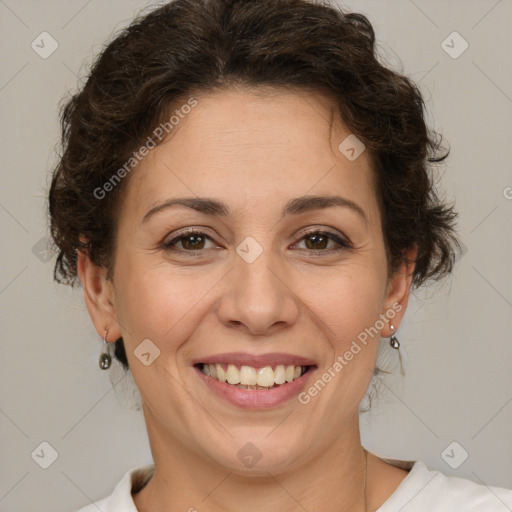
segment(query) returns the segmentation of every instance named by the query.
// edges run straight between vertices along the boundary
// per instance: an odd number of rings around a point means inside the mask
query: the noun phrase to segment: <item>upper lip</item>
[[[279,365],[310,366],[316,365],[314,360],[293,354],[283,353],[270,353],[257,355],[235,352],[237,353],[225,353],[206,356],[196,359],[191,363],[194,365],[201,363],[206,364],[233,364],[237,366],[248,366],[256,368],[260,368],[268,366],[275,366]]]

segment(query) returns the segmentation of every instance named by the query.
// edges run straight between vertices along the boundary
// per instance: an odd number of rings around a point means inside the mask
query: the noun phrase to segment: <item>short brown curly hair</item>
[[[136,19],[104,48],[89,72],[86,83],[63,107],[61,117],[63,151],[53,172],[49,195],[50,231],[58,252],[53,275],[57,282],[74,285],[77,280],[77,250],[87,250],[92,262],[107,269],[111,277],[116,245],[116,220],[128,176],[100,201],[94,192],[128,161],[136,149],[185,97],[193,92],[220,90],[238,84],[250,87],[266,86],[325,92],[335,101],[344,124],[366,145],[374,172],[389,272],[394,273],[406,259],[405,251],[415,245],[418,249],[413,276],[413,286],[417,287],[430,279],[438,279],[451,272],[455,259],[455,246],[459,247],[454,228],[457,212],[438,198],[430,164],[443,161],[450,152],[441,146],[442,137],[427,128],[424,118],[425,105],[419,89],[410,79],[382,65],[376,55],[374,30],[366,17],[356,13],[347,13],[325,1],[301,0],[174,0]],[[116,343],[116,357],[128,368],[121,337]],[[88,243],[81,243],[81,235]]]

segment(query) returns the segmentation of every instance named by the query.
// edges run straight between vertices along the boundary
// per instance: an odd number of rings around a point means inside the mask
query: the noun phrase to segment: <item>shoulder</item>
[[[437,470],[431,470],[421,461],[409,463],[412,467],[409,473],[385,503],[376,512],[389,512],[399,510],[403,512],[430,512],[434,511],[439,512],[480,512],[484,510],[488,512],[506,512],[512,510],[512,490],[480,484],[468,479],[458,477],[448,476]],[[394,465],[407,465],[407,461],[393,461],[388,462]]]
[[[146,465],[148,466],[134,467],[127,471],[115,487],[111,495],[84,507],[74,512],[98,512],[99,509],[103,512],[138,512],[133,501],[132,494],[138,492],[151,478],[153,474],[154,465]]]

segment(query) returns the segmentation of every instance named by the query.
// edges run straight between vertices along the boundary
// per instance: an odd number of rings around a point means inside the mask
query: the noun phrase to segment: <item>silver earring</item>
[[[99,365],[100,369],[105,370],[109,369],[111,365],[112,361],[112,358],[109,352],[109,345],[106,339],[108,332],[106,329],[105,334],[103,340],[104,344],[105,352],[101,353],[99,359]]]
[[[400,346],[400,344],[398,340],[395,335],[395,327],[392,325],[390,325],[392,332],[389,343],[391,347],[398,350]]]

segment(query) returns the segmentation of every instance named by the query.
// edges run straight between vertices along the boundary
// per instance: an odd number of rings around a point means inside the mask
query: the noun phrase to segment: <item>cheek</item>
[[[341,419],[345,413],[361,401],[367,389],[375,367],[380,340],[380,332],[374,328],[381,312],[383,284],[379,274],[368,269],[365,273],[351,273],[330,282],[327,294],[319,295],[318,304],[323,324],[329,326],[324,331],[330,346],[329,362],[317,378],[329,378],[329,391],[330,399],[326,397],[325,403],[335,403],[340,408],[331,412]]]
[[[139,262],[135,261],[119,262],[118,278],[120,285],[116,287],[116,310],[121,329],[125,331],[125,342],[132,350],[145,338],[152,340],[162,352],[169,351],[176,351],[181,343],[186,340],[198,323],[200,312],[207,302],[204,296],[206,291],[212,288],[219,278],[195,271],[178,271],[166,263],[156,265],[142,257]]]
[[[325,332],[333,341],[340,348],[349,343],[364,329],[374,324],[381,311],[385,281],[378,268],[369,266],[367,267],[355,266],[350,268],[346,267],[335,270],[324,280],[319,281],[315,293],[309,292],[309,302],[322,323],[330,328]]]

